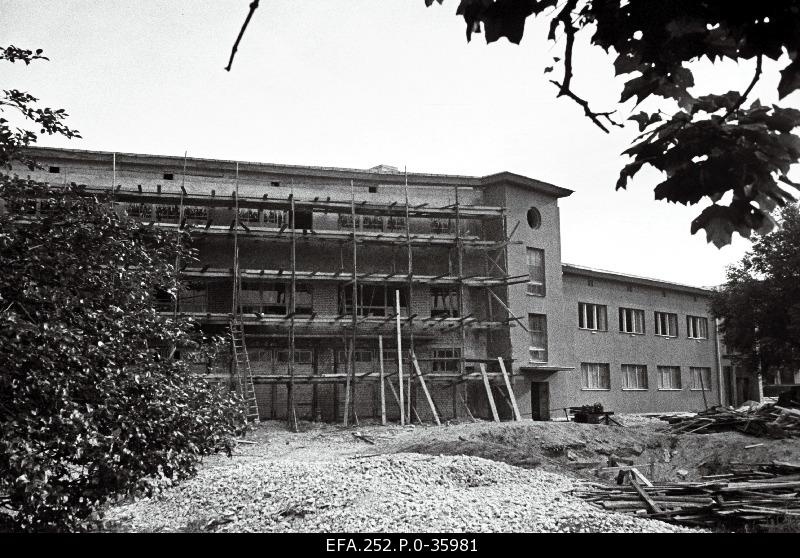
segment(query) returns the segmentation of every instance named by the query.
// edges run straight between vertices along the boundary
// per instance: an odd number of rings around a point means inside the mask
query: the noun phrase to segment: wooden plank
[[[441,423],[437,411],[422,374],[419,367],[416,357],[414,353],[412,353],[412,358],[413,366],[419,380],[425,396],[427,400],[435,421],[437,425],[441,425]]]
[[[642,499],[646,504],[649,512],[654,513],[660,513],[664,511],[646,492],[641,486],[635,475],[630,474],[629,479],[631,484]]]
[[[521,417],[514,392],[511,385],[502,357],[498,357],[497,360],[498,360],[502,375],[508,392],[514,415],[516,421],[522,421]]]
[[[464,398],[462,397],[460,393],[458,393],[458,396],[462,403],[469,417],[472,421],[472,422],[476,422],[476,420],[472,414]]]
[[[479,365],[482,377],[493,418],[494,422],[500,422],[499,416],[497,411],[496,406],[491,390],[491,388],[487,374],[485,364],[481,363]]]
[[[639,480],[641,483],[648,487],[652,488],[653,484],[635,467],[631,467],[630,470]]]

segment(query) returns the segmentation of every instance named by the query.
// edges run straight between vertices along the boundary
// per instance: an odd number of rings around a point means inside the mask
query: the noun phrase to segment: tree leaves
[[[548,7],[552,7],[557,4],[557,0],[461,0],[457,9],[456,14],[465,18],[467,39],[469,42],[473,32],[480,33],[481,24],[484,25],[486,43],[492,43],[505,36],[513,44],[519,44],[524,33],[526,19],[531,15],[539,13]],[[433,3],[426,0],[426,7]]]
[[[625,153],[634,159],[621,170],[615,188],[625,188],[630,180],[646,163],[668,174],[654,189],[656,198],[684,204],[700,203],[706,197],[717,203],[728,192],[744,204],[753,204],[752,209],[736,206],[710,208],[692,222],[693,233],[708,224],[709,240],[719,245],[728,243],[734,230],[746,236],[753,231],[765,231],[772,223],[769,212],[793,199],[795,194],[778,187],[778,182],[790,184],[786,175],[790,166],[798,161],[798,137],[792,133],[800,122],[792,109],[752,105],[746,110],[741,108],[761,75],[762,59],[778,60],[787,51],[792,61],[782,70],[777,92],[782,99],[800,87],[800,59],[797,46],[800,42],[800,6],[797,1],[749,3],[675,1],[658,3],[658,10],[648,0],[568,0],[562,3],[525,0],[461,0],[457,13],[465,18],[468,40],[472,32],[485,26],[487,43],[504,36],[517,44],[522,38],[526,18],[557,6],[550,15],[548,40],[564,42],[563,81],[549,80],[560,88],[558,93],[574,100],[594,124],[609,133],[609,125],[620,125],[610,117],[615,111],[597,112],[590,109],[590,102],[571,91],[573,48],[579,33],[592,44],[615,54],[614,73],[628,76],[621,93],[620,104],[634,99],[637,105],[652,99],[660,108],[630,116],[642,133]],[[687,66],[701,59],[756,60],[756,73],[745,91],[693,96],[694,77]],[[680,108],[674,112],[672,101]]]
[[[797,56],[797,51],[793,51],[792,62],[781,71],[781,78],[777,88],[780,100],[800,88],[800,57]]]
[[[240,398],[222,386],[210,385],[184,362],[164,358],[170,347],[198,346],[211,359],[222,351],[219,341],[205,337],[192,321],[163,316],[155,310],[155,286],[175,284],[175,254],[188,261],[195,252],[186,243],[176,244],[168,232],[118,215],[105,200],[88,195],[80,185],[51,186],[12,176],[0,175],[0,195],[10,212],[0,215],[0,301],[0,432],[0,493],[8,497],[2,504],[13,511],[17,529],[34,531],[76,529],[102,504],[118,494],[149,493],[159,488],[159,477],[173,482],[191,475],[202,454],[232,449],[232,437],[240,432],[246,421]],[[44,216],[30,220],[31,199],[48,208]]]
[[[643,111],[630,117],[629,120],[633,120],[638,124],[640,132],[652,124],[658,122],[662,120],[660,114],[656,113],[649,114]]]
[[[800,298],[800,282],[796,281],[800,273],[800,209],[795,203],[785,207],[780,216],[781,227],[772,233],[758,236],[751,249],[736,266],[729,268],[726,282],[712,300],[712,312],[722,319],[722,330],[726,346],[745,360],[744,364],[752,369],[760,367],[765,374],[765,381],[771,382],[771,377],[781,368],[796,370],[800,363],[800,314],[797,302]]]

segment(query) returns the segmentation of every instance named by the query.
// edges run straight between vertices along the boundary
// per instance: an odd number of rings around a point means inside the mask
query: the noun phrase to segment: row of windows
[[[290,312],[290,286],[285,283],[272,283],[243,280],[239,297],[243,313],[285,316]],[[390,316],[395,313],[396,303],[395,288],[379,285],[363,285],[358,285],[358,316]],[[458,291],[452,287],[432,287],[430,291],[430,316],[438,318],[459,317]],[[208,294],[207,285],[203,282],[190,282],[180,296],[181,310],[185,312],[207,312],[208,304]],[[295,314],[301,316],[311,315],[313,311],[313,291],[311,285],[297,284],[295,291]],[[338,309],[340,314],[353,314],[353,286],[340,286],[338,296]],[[407,290],[399,289],[401,310],[407,310]],[[170,310],[172,302],[168,298],[163,301],[166,309]]]
[[[578,302],[578,328],[596,331],[608,331],[607,306],[592,303]],[[639,334],[646,334],[645,317],[645,311],[640,309],[619,307],[619,331],[624,333]],[[668,337],[678,337],[678,315],[673,313],[654,311],[654,330],[656,335]],[[708,319],[705,317],[686,315],[686,337],[693,339],[708,339]]]
[[[239,219],[242,223],[256,226],[260,225],[277,227],[291,225],[289,210],[266,210],[243,208],[239,210]],[[129,215],[134,217],[161,222],[177,222],[180,214],[178,205],[126,204],[126,209]],[[355,229],[363,231],[405,231],[407,218],[398,216],[355,215]],[[183,215],[187,222],[207,222],[209,217],[208,208],[200,206],[186,206]],[[430,232],[436,234],[445,234],[453,232],[455,224],[451,219],[426,219],[430,227]],[[309,211],[297,210],[295,214],[295,229],[313,229],[313,213]],[[352,231],[354,222],[353,216],[348,214],[338,214],[337,225],[340,230]]]
[[[248,351],[248,358],[253,366],[258,367],[274,363],[281,364],[287,364],[290,360],[290,351],[286,349],[275,349],[251,347]],[[458,361],[461,356],[460,348],[447,348],[445,349],[435,349],[431,350],[433,372],[458,371]],[[367,364],[379,361],[378,351],[370,349],[357,349],[351,354],[355,363]],[[313,364],[313,349],[295,349],[295,364],[308,365]],[[393,350],[383,350],[383,363],[392,363],[397,361],[397,353]],[[344,364],[348,362],[347,352],[343,350],[338,350],[336,354],[338,364]],[[186,359],[192,361],[191,355],[187,355]]]
[[[582,362],[581,367],[581,388],[588,390],[611,390],[611,384],[610,363],[594,363]],[[622,390],[649,390],[649,380],[647,366],[642,364],[622,364],[620,370]],[[681,368],[677,366],[656,366],[657,390],[683,390]],[[712,385],[711,368],[705,367],[689,367],[690,389],[710,391]]]

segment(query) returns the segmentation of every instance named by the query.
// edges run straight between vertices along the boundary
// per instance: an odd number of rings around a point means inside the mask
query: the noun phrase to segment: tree
[[[781,227],[774,232],[758,237],[751,250],[745,255],[740,263],[729,268],[726,282],[721,289],[712,299],[712,312],[722,319],[721,329],[727,346],[741,356],[748,368],[775,371],[782,369],[797,370],[800,366],[800,279],[800,206],[793,204],[783,208],[780,218]]]
[[[559,64],[562,78],[550,80],[560,97],[567,97],[579,105],[587,118],[606,133],[623,125],[616,117],[618,110],[597,111],[573,86],[573,63],[576,42],[580,39],[615,55],[614,69],[617,76],[628,76],[620,98],[620,106],[632,99],[651,108],[631,116],[641,133],[624,153],[632,159],[622,169],[615,187],[620,190],[647,164],[661,172],[665,179],[655,186],[655,199],[694,205],[707,197],[712,202],[691,224],[692,235],[703,228],[709,241],[720,247],[730,243],[734,230],[746,238],[754,231],[762,234],[774,229],[773,210],[794,200],[799,184],[788,178],[789,167],[800,159],[800,138],[791,133],[800,123],[800,111],[776,105],[767,106],[748,98],[761,76],[764,60],[788,57],[789,63],[782,69],[777,91],[782,100],[800,87],[800,1],[746,2],[675,0],[656,2],[645,0],[460,0],[456,13],[465,19],[467,40],[482,31],[488,44],[504,37],[517,45],[523,38],[527,18],[539,16],[549,19],[549,41],[562,42],[565,48],[544,71],[548,75]],[[688,90],[695,85],[690,64],[706,56],[712,62],[727,58],[737,61],[753,60],[754,76],[745,90],[699,95]],[[241,37],[259,3],[254,0],[231,52],[229,71]],[[431,6],[435,0],[425,0],[425,6]]]
[[[6,173],[0,174],[0,199],[7,211],[0,211],[0,400],[0,518],[10,518],[18,530],[75,530],[103,504],[117,495],[151,491],[190,476],[203,455],[220,450],[230,453],[234,435],[241,433],[246,419],[241,399],[221,386],[213,386],[191,371],[185,361],[170,358],[177,351],[198,351],[207,359],[214,358],[221,345],[204,337],[194,323],[179,316],[165,316],[156,310],[155,292],[160,289],[176,293],[175,258],[192,259],[187,236],[178,244],[171,233],[131,220],[103,196],[90,195],[81,186],[51,186]],[[12,107],[24,121],[36,123],[42,131],[74,137],[78,135],[63,124],[64,111],[34,107],[36,99],[24,92],[6,91],[0,110]],[[13,130],[5,119],[1,121],[2,167],[9,169],[13,160],[36,164],[26,158],[23,148],[35,141],[37,135],[21,126]],[[0,56],[7,61],[43,59],[41,54],[10,47]],[[38,202],[41,218],[31,218],[29,208]]]

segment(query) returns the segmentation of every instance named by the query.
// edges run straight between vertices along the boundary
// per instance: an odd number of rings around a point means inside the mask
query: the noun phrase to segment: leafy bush
[[[119,494],[146,493],[192,475],[202,455],[222,450],[230,453],[234,437],[247,425],[242,399],[223,386],[211,385],[180,361],[168,357],[177,350],[204,351],[209,358],[222,347],[220,340],[204,338],[196,324],[186,319],[158,314],[154,294],[157,288],[172,293],[177,289],[174,264],[177,254],[184,260],[193,257],[187,242],[175,243],[175,233],[138,223],[78,187],[51,187],[17,177],[1,176],[0,196],[8,209],[21,208],[28,199],[39,198],[49,211],[45,218],[24,223],[8,211],[0,216],[0,427],[0,503],[19,530],[74,530],[100,506]]]

